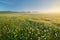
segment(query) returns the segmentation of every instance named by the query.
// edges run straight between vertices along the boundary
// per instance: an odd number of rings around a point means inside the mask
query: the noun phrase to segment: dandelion
[[[57,33],[55,33],[56,38],[57,37]]]
[[[40,40],[40,37],[38,37],[38,40]]]

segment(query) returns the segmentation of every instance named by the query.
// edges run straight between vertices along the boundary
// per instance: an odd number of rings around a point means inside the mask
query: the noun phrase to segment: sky
[[[49,12],[53,13],[57,13],[58,12],[59,14],[60,10],[60,0],[0,0],[0,11],[36,11],[44,13],[49,13],[47,12],[51,13]]]

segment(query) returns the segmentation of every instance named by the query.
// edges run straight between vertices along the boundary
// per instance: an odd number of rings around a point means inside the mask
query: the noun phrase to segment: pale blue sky
[[[60,7],[60,1],[58,0],[0,0],[0,11],[37,11],[44,12],[48,11],[48,12],[52,10],[53,11],[59,11]]]

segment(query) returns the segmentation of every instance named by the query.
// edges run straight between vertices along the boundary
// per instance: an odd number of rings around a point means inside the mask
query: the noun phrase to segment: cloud
[[[11,5],[15,3],[17,1],[15,0],[6,0],[4,1],[0,1],[2,3]]]
[[[0,1],[2,3],[7,4],[11,4],[13,3],[2,1]]]

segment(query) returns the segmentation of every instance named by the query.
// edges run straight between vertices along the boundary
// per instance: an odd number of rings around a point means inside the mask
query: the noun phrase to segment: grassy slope
[[[54,15],[56,16],[50,15],[41,15],[35,14],[37,15],[29,14],[0,14],[0,40],[60,40],[60,24],[59,26],[60,22],[60,18],[59,20],[60,16]]]

